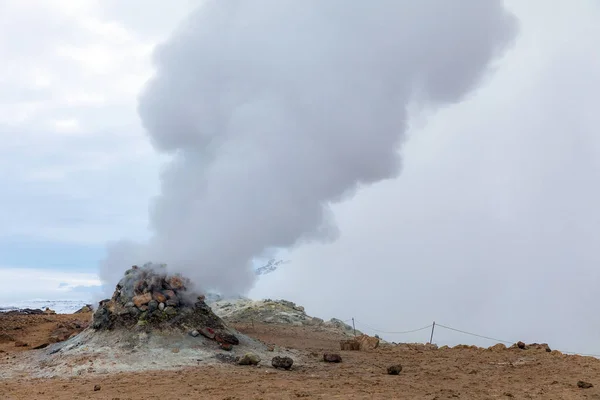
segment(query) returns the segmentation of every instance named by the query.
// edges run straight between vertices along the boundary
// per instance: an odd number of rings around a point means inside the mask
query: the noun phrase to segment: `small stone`
[[[180,349],[178,348],[173,348],[172,351],[174,353],[179,353]]]
[[[520,341],[518,342],[517,343],[517,347],[520,349],[524,349],[526,348],[526,344],[524,342]]]
[[[179,301],[174,299],[170,299],[165,302],[166,306],[171,307],[177,307],[179,305]]]
[[[582,381],[581,380],[577,382],[577,386],[582,389],[588,389],[593,387],[593,384],[588,382]]]
[[[101,386],[99,385],[95,385],[93,390],[95,391],[99,391],[101,390]]]
[[[289,357],[283,357],[277,356],[272,359],[272,366],[275,368],[279,368],[287,370],[290,370],[293,364],[293,359]]]
[[[173,307],[172,307],[169,306],[164,308],[164,312],[169,316],[173,316],[177,314],[177,310]]]
[[[399,375],[402,370],[402,366],[399,364],[395,364],[397,365],[393,365],[387,368],[387,373],[390,375]]]
[[[190,332],[190,334],[192,337],[196,337],[200,335],[200,333],[196,330],[194,330]]]
[[[267,347],[267,351],[272,352],[275,350],[274,346],[270,345],[268,346]]]
[[[143,306],[139,306],[138,309],[143,312],[145,312],[149,310],[149,307],[146,305],[141,305]]]
[[[161,303],[159,303],[158,308],[161,312],[162,311],[165,309],[165,305],[162,301]]]
[[[323,355],[323,359],[325,362],[334,363],[338,363],[342,362],[342,359],[340,355],[335,353],[326,353]]]
[[[127,302],[125,305],[126,308],[131,308],[135,307],[135,304],[132,302]]]
[[[136,307],[140,307],[149,303],[152,299],[152,295],[149,293],[143,293],[145,294],[138,295],[133,297],[133,301]]]
[[[261,360],[259,356],[253,353],[246,353],[238,362],[239,365],[257,365],[259,364]]]
[[[178,298],[173,290],[164,290],[163,293],[166,297],[168,299],[173,299]],[[166,302],[166,299],[165,301],[162,302]]]

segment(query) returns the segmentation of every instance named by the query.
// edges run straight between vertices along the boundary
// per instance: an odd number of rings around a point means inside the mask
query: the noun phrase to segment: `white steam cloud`
[[[102,278],[113,281],[131,264],[151,261],[168,263],[171,269],[184,273],[199,285],[227,292],[242,292],[250,288],[254,280],[250,261],[275,248],[289,248],[306,241],[335,239],[336,231],[328,205],[352,194],[359,185],[366,185],[397,176],[401,165],[398,150],[404,136],[408,106],[415,101],[431,107],[459,101],[479,84],[491,61],[515,38],[516,19],[504,9],[502,0],[465,0],[460,3],[434,0],[301,0],[212,0],[199,7],[155,54],[156,74],[139,98],[139,113],[156,151],[172,154],[172,161],[162,176],[162,191],[149,212],[153,237],[145,244],[119,242],[109,247],[109,254],[102,266]]]

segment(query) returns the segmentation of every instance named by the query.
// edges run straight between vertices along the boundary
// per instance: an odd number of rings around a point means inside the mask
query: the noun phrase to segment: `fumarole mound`
[[[181,330],[185,331],[204,328],[216,333],[227,330],[225,324],[205,303],[203,295],[199,295],[191,290],[191,281],[179,275],[167,275],[165,267],[147,264],[142,267],[134,266],[125,272],[124,276],[117,285],[112,298],[101,301],[93,316],[92,329],[97,330],[115,330],[122,329],[143,331],[160,330]]]

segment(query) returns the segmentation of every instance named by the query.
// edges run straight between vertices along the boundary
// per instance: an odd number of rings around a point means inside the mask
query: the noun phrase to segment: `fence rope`
[[[446,329],[464,334],[486,339],[512,345],[513,344],[517,342],[512,341],[508,341],[490,337],[473,333],[453,328],[437,323],[436,322],[436,327],[440,327]]]
[[[355,323],[357,323],[366,327],[372,330],[380,333],[393,334],[405,334],[417,332],[427,329],[432,327],[432,323],[424,327],[416,329],[404,331],[387,331],[379,330],[355,319]]]
[[[450,327],[436,322],[434,326],[460,333],[489,340],[497,342],[511,345],[518,342],[504,340],[491,337],[470,332]],[[430,324],[421,328],[411,330],[403,331],[386,331],[377,329],[369,325],[354,319],[354,322],[372,330],[376,332],[390,334],[405,334],[417,332],[432,328],[433,324]],[[563,351],[559,350],[561,353],[566,354],[584,356],[595,357],[600,358],[600,354],[584,353],[573,352],[567,351]],[[349,321],[353,321],[350,319],[343,322]]]

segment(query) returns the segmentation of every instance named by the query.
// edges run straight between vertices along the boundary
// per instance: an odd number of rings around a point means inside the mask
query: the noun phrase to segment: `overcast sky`
[[[513,48],[497,63],[494,74],[465,101],[430,114],[411,114],[409,137],[402,149],[403,169],[399,178],[363,188],[355,197],[333,208],[341,236],[333,243],[307,245],[281,255],[292,262],[258,282],[251,295],[255,297],[281,297],[306,305],[308,313],[326,318],[350,318],[385,331],[408,330],[436,322],[501,339],[543,342],[565,350],[600,353],[597,290],[600,260],[596,244],[599,230],[600,127],[600,54],[597,49],[600,38],[600,5],[595,0],[506,2],[520,20],[519,36]],[[28,290],[3,290],[0,300],[69,296],[65,288],[98,285],[97,266],[107,240],[148,238],[148,201],[159,192],[159,172],[166,156],[156,154],[143,130],[136,108],[139,91],[153,72],[150,58],[155,45],[163,41],[199,2],[179,0],[165,7],[162,1],[129,1],[126,9],[116,1],[34,1],[0,0],[0,181],[3,204],[0,213],[0,279],[28,280]],[[456,335],[441,329],[436,333],[437,343],[465,342],[489,345],[488,341]],[[384,335],[389,340],[428,340],[427,331],[412,335]]]

